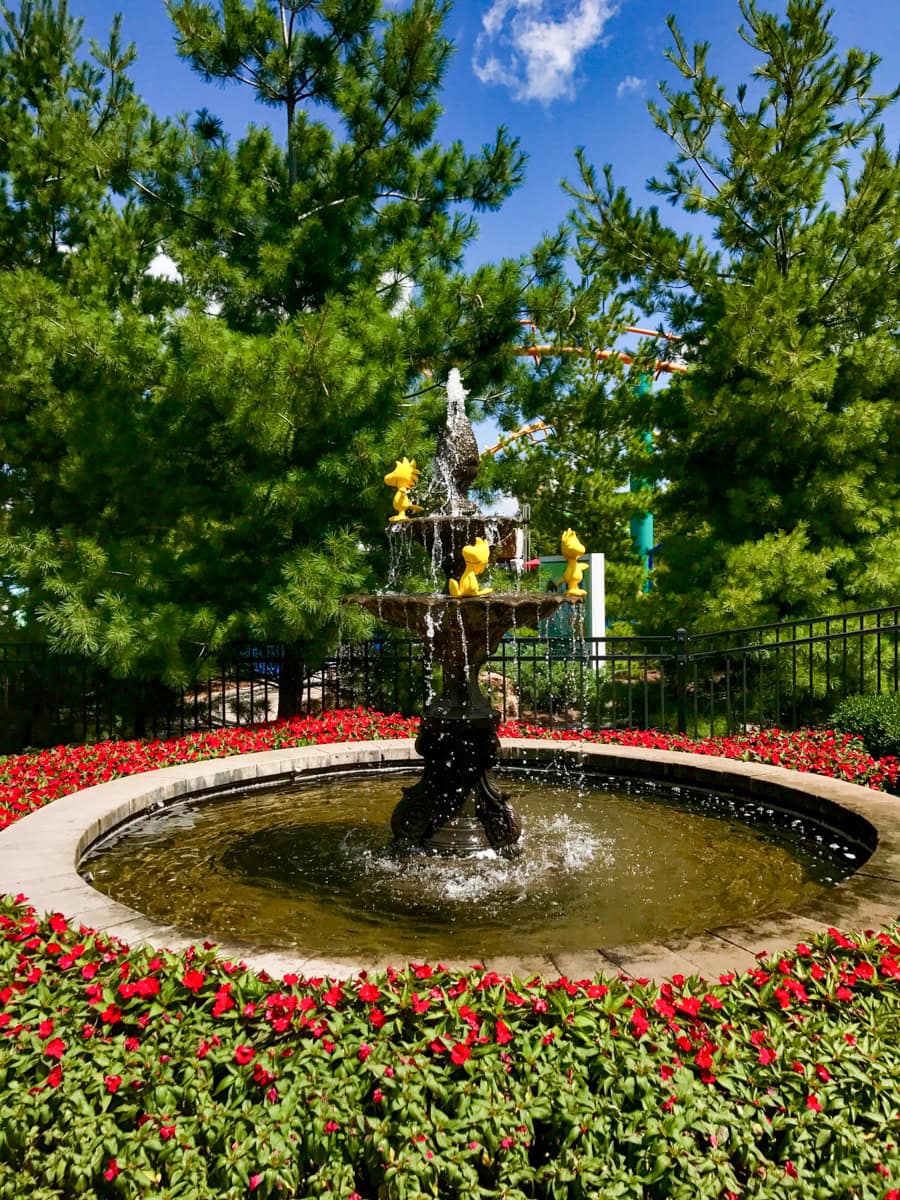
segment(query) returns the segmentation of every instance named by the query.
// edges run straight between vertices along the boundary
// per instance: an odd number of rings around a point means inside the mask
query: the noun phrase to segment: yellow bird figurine
[[[407,511],[421,512],[423,508],[410,502],[408,495],[409,490],[414,487],[421,473],[417,467],[415,461],[405,457],[396,461],[395,469],[384,476],[384,484],[396,489],[393,499],[393,506],[396,515],[390,517],[389,522],[396,522],[408,520]]]
[[[488,564],[490,553],[489,543],[483,538],[477,537],[473,544],[462,547],[462,553],[466,566],[463,574],[458,581],[451,578],[449,582],[449,589],[451,597],[462,598],[490,594],[493,589],[488,588],[480,589],[477,578],[486,568]]]
[[[573,530],[569,528],[561,536],[561,554],[566,559],[567,565],[562,580],[568,585],[566,595],[576,597],[585,597],[587,593],[579,586],[589,565],[578,561],[579,556],[585,553],[585,548]]]

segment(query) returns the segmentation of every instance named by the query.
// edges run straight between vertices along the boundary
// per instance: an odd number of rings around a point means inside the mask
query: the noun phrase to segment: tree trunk
[[[277,715],[279,719],[288,719],[299,714],[301,708],[302,694],[306,673],[305,661],[301,643],[287,643],[285,647],[279,677],[279,690]]]

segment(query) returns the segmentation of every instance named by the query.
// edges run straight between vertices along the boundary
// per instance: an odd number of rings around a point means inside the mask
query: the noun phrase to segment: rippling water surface
[[[572,778],[531,780],[514,773],[498,776],[523,816],[522,856],[510,862],[488,853],[464,860],[423,857],[399,860],[390,854],[389,818],[403,786],[416,776],[385,773],[336,777],[270,791],[256,791],[199,802],[183,802],[128,828],[92,855],[89,866],[99,890],[154,917],[217,938],[234,937],[272,948],[300,947],[313,954],[436,960],[587,949],[690,932],[748,918],[814,898],[858,865],[856,847],[840,843],[833,835],[740,803],[682,789],[640,794],[641,788],[581,786]]]

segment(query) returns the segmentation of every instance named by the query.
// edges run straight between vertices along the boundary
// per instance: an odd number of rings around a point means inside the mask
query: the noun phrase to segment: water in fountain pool
[[[398,860],[391,853],[387,818],[408,775],[382,773],[366,777],[340,776],[296,786],[183,803],[125,829],[91,855],[90,866],[96,887],[154,917],[208,934],[339,957],[373,955],[398,962],[413,958],[448,959],[577,950],[693,932],[812,900],[855,867],[858,850],[823,831],[743,803],[690,790],[641,792],[647,786],[583,787],[573,778],[535,780],[507,774],[502,783],[513,791],[523,819],[522,855],[508,862],[489,851],[467,858],[420,855]]]

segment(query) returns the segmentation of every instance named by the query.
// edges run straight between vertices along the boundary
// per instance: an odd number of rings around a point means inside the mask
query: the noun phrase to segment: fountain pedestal
[[[490,773],[499,758],[498,720],[479,684],[479,673],[507,631],[517,626],[534,628],[575,595],[554,593],[484,593],[476,595],[406,594],[357,595],[346,597],[346,602],[361,605],[387,623],[404,628],[422,639],[430,663],[442,669],[442,692],[426,708],[416,745],[426,764],[421,780],[406,789],[391,818],[397,851],[465,854],[490,849],[505,856],[515,854],[522,824],[507,795],[498,788]],[[420,517],[394,519],[388,535],[407,537],[423,546],[435,570],[449,579],[464,569],[463,547],[474,550],[479,538],[491,545],[494,554],[514,536],[519,523],[510,517],[486,518],[468,496],[479,466],[478,447],[465,412],[465,391],[455,368],[447,381],[448,409],[432,468],[430,493],[442,502],[435,513]],[[475,571],[478,575],[487,563],[483,558]]]
[[[464,854],[489,849],[504,855],[513,854],[521,833],[521,822],[508,796],[499,788],[490,773],[499,759],[498,714],[494,713],[479,683],[479,674],[509,628],[535,627],[568,599],[559,593],[510,593],[458,599],[438,594],[414,595],[390,594],[347,596],[347,601],[364,607],[387,623],[405,628],[422,639],[428,660],[442,668],[442,690],[427,707],[415,746],[426,762],[422,779],[405,789],[391,820],[396,846],[400,852],[422,849],[437,853]]]

